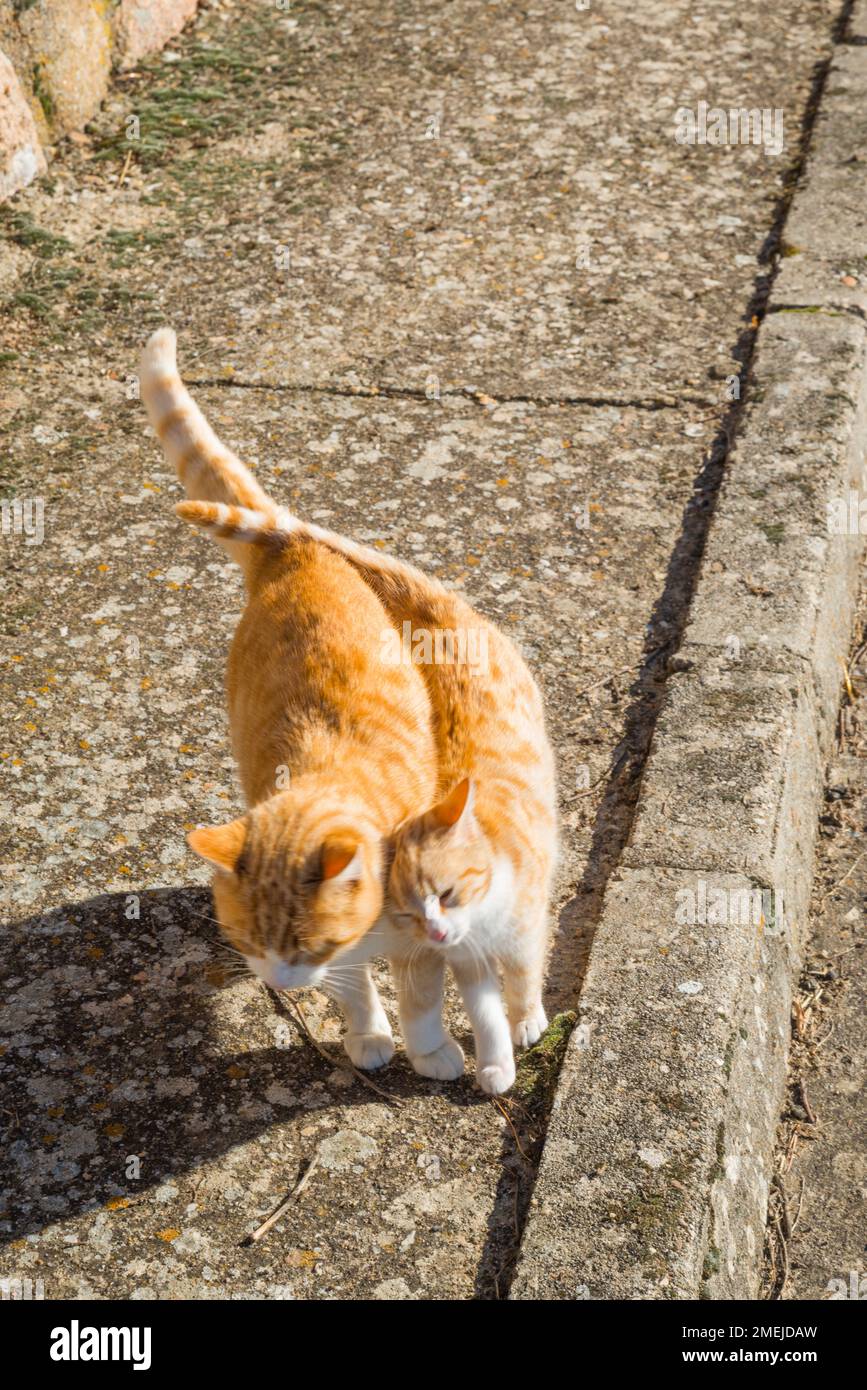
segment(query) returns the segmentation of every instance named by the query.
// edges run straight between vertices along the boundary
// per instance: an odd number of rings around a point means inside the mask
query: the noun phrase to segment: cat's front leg
[[[548,1023],[542,1001],[547,941],[545,932],[547,914],[544,906],[535,910],[517,923],[510,948],[503,955],[502,960],[506,1008],[514,1044],[521,1047],[529,1047],[535,1044],[546,1030]]]
[[[464,1068],[463,1052],[459,1045],[446,1031],[442,1022],[445,962],[442,956],[432,950],[416,949],[407,956],[393,956],[391,962],[398,988],[400,1020],[405,1046],[413,1067],[419,1074],[438,1080],[452,1080],[460,1076]]]
[[[477,960],[454,962],[452,966],[461,995],[474,1032],[476,1052],[476,1072],[478,1083],[484,1091],[490,1094],[499,1094],[509,1089],[514,1082],[516,1073],[510,1030],[503,1005],[498,977],[494,970]]]
[[[386,1065],[393,1057],[395,1049],[391,1028],[367,964],[335,966],[325,979],[321,987],[341,1004],[348,1029],[343,1039],[344,1048],[355,1066],[364,1070],[371,1070]]]

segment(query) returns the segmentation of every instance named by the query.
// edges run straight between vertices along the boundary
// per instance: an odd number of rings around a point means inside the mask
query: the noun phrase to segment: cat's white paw
[[[477,1080],[482,1090],[489,1094],[500,1094],[508,1090],[515,1081],[516,1070],[513,1057],[503,1058],[498,1062],[486,1064],[477,1069]]]
[[[549,1022],[540,1003],[528,1016],[519,1020],[512,1026],[511,1033],[513,1043],[518,1047],[526,1048],[535,1044],[546,1030]]]
[[[358,1068],[364,1070],[373,1070],[385,1065],[393,1058],[395,1051],[393,1039],[389,1034],[376,1033],[366,1034],[346,1034],[344,1038],[344,1047],[352,1062]]]
[[[421,1075],[438,1080],[453,1080],[462,1075],[464,1068],[464,1054],[458,1043],[452,1037],[447,1037],[445,1042],[437,1049],[427,1054],[411,1056],[410,1060],[414,1069]]]

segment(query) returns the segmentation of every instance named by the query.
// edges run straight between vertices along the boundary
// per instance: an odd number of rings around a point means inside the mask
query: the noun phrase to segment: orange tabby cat
[[[422,677],[414,667],[382,668],[380,635],[390,624],[379,598],[343,558],[308,538],[297,537],[272,550],[231,542],[225,547],[243,567],[249,597],[230,648],[228,698],[233,746],[249,810],[229,825],[198,829],[189,836],[190,847],[215,867],[213,889],[218,918],[227,939],[270,986],[281,989],[323,982],[327,968],[370,930],[383,909],[384,844],[397,825],[429,805],[436,786],[436,762],[429,703]],[[151,421],[190,497],[243,501],[271,513],[274,506],[241,462],[220,443],[185,390],[176,371],[174,334],[165,328],[151,337],[142,358],[141,391]],[[339,996],[348,1020],[347,1051],[357,1066],[381,1066],[393,1053],[390,1029],[366,967],[343,973],[338,969],[329,975],[329,991]]]
[[[441,1019],[444,967],[451,966],[474,1029],[478,1080],[488,1093],[507,1090],[515,1076],[512,1042],[526,1047],[536,1041],[547,1024],[541,998],[548,942],[548,902],[557,842],[554,760],[545,729],[542,701],[534,679],[513,644],[461,598],[411,566],[298,519],[282,509],[265,514],[229,505],[187,502],[176,508],[182,516],[232,543],[242,539],[268,554],[279,554],[300,535],[317,540],[347,559],[382,601],[396,628],[383,639],[385,670],[421,665],[432,705],[443,801],[398,831],[388,888],[387,914],[395,929],[384,946],[397,974],[402,1032],[414,1067],[424,1074],[446,1079],[460,1074],[464,1059],[458,1044],[445,1032]],[[362,959],[368,943],[361,943],[347,959]],[[498,968],[502,969],[507,1019],[500,995]]]

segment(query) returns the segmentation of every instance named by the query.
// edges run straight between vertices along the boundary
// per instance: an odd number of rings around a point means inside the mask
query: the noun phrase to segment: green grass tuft
[[[71,248],[71,243],[63,236],[49,232],[38,226],[30,215],[22,211],[6,210],[0,222],[0,227],[5,227],[7,239],[17,245],[30,249],[43,258],[51,258]]]

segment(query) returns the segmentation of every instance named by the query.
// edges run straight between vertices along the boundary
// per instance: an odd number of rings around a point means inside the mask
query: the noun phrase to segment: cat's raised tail
[[[192,499],[251,509],[264,518],[274,517],[276,505],[237,456],[222,443],[181,381],[176,362],[176,335],[170,328],[162,328],[151,336],[143,351],[140,367],[140,390],[148,417],[160,440],[168,460],[173,464],[188,495]],[[243,546],[226,543],[226,549],[245,569],[250,554]]]
[[[190,500],[176,505],[175,512],[184,520],[204,530],[216,539],[276,549],[283,549],[295,528],[291,516],[282,517],[280,510],[271,506],[268,511],[220,503]]]

